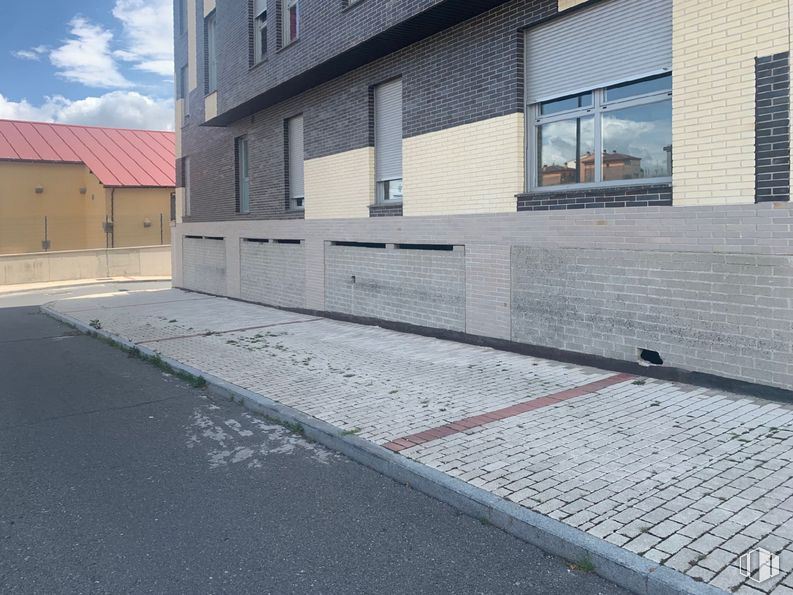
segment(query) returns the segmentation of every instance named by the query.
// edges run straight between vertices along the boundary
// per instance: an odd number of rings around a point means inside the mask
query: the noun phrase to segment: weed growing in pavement
[[[644,385],[646,384],[646,380],[644,379],[637,379],[632,382],[632,384],[637,385]]]
[[[347,430],[344,430],[341,435],[344,436],[354,435],[358,434],[361,430],[361,428],[355,427]]]
[[[303,436],[305,435],[305,429],[300,423],[296,422],[287,422],[278,422],[291,432],[298,435]]]
[[[586,573],[590,573],[594,572],[595,568],[594,564],[589,556],[585,556],[585,557],[576,562],[569,565],[569,568],[574,571],[577,571]]]

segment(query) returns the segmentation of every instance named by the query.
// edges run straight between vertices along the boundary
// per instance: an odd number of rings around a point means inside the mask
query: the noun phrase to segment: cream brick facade
[[[364,148],[305,161],[304,167],[305,185],[305,219],[327,219],[369,217],[368,206],[373,202],[374,188],[374,150],[371,146]]]
[[[755,174],[754,169],[755,126],[754,107],[755,81],[754,58],[790,50],[790,0],[674,0],[673,59],[674,86],[673,109],[674,183],[675,205],[754,203]]]
[[[205,121],[209,120],[217,116],[218,112],[218,103],[217,92],[213,92],[205,97]]]
[[[558,0],[558,9],[560,12],[581,4],[590,0]]]
[[[403,208],[405,216],[477,213],[516,212],[516,194],[524,189],[524,114],[516,113],[405,139],[403,146],[404,204]]]

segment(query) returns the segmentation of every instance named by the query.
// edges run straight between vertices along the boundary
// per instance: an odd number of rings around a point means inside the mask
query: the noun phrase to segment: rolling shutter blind
[[[298,116],[288,120],[288,124],[289,174],[289,190],[290,198],[304,198],[304,150],[303,127],[303,116]]]
[[[376,163],[376,181],[402,179],[402,83],[400,79],[376,86],[374,95],[375,107],[375,141]]]
[[[526,35],[527,101],[531,104],[601,87],[607,84],[623,82],[668,69],[672,67],[672,0],[611,0],[580,11],[529,31]]]

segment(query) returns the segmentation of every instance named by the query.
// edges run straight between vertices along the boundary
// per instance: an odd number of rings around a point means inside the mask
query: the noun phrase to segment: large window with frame
[[[254,46],[254,65],[261,62],[267,57],[268,37],[268,23],[267,0],[254,0],[254,20],[253,24]]]
[[[300,115],[290,118],[286,123],[287,161],[288,207],[295,210],[303,209],[305,193],[304,186],[304,117]]]
[[[533,126],[530,151],[534,156],[530,185],[534,188],[543,188],[584,184],[624,184],[669,181],[672,174],[672,76],[667,73],[660,75],[595,89],[538,103],[531,106]]]
[[[250,212],[250,186],[249,163],[249,145],[247,136],[242,136],[235,139],[235,159],[236,181],[236,202],[237,212],[241,214],[246,214]]]
[[[375,152],[376,203],[397,203],[403,201],[403,121],[402,82],[400,78],[377,85],[374,89],[374,130]]]
[[[205,54],[206,76],[205,89],[207,95],[217,90],[217,56],[216,33],[216,12],[212,11],[205,19]]]
[[[298,39],[300,34],[300,21],[301,17],[300,8],[300,0],[282,0],[282,46],[284,47],[292,43]]]

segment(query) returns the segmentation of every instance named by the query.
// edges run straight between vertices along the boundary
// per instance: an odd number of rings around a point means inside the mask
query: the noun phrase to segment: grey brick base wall
[[[325,271],[325,307],[327,311],[450,330],[465,331],[465,255],[462,249],[447,251],[412,249],[398,249],[393,246],[381,248],[330,245],[326,248]]]
[[[200,237],[185,237],[182,246],[184,285],[199,291],[221,295],[225,294],[227,289],[226,280],[226,255],[224,239],[208,239]]]
[[[511,264],[512,294],[512,339],[522,343],[563,346],[567,350],[627,360],[636,360],[639,349],[657,350],[666,365],[686,369],[705,370],[717,375],[746,380],[782,381],[791,364],[791,280],[793,276],[793,257],[745,254],[660,252],[648,250],[555,249],[513,245]]]
[[[336,220],[218,222],[181,224],[174,232],[175,255],[184,254],[186,262],[174,264],[174,285],[206,291],[197,282],[194,248],[181,250],[184,235],[222,235],[226,237],[228,290],[231,297],[241,297],[239,237],[305,238],[305,294],[307,308],[465,332],[473,335],[634,362],[639,348],[658,351],[667,366],[787,389],[793,388],[793,203],[772,202],[749,205],[673,207],[611,208],[437,217],[388,217]],[[433,243],[465,247],[453,253],[330,245],[330,241],[377,242],[384,244]]]
[[[240,264],[241,280],[240,295],[242,299],[282,307],[305,308],[305,249],[303,244],[287,243],[280,243],[275,240],[257,241],[243,239],[240,248]]]

